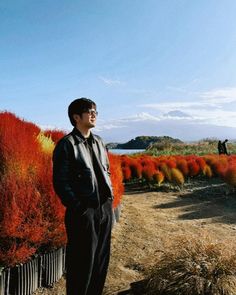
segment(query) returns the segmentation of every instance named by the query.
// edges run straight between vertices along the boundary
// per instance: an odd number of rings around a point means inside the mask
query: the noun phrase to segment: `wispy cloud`
[[[125,84],[124,82],[117,79],[112,79],[101,76],[99,76],[99,79],[104,83],[107,85],[111,86],[118,85],[125,85]]]
[[[194,108],[200,109],[204,109],[210,107],[215,107],[215,103],[213,103],[206,101],[199,101],[195,102],[183,101],[174,101],[176,102],[161,103],[163,102],[158,103],[144,104],[139,105],[139,107],[152,109],[153,110],[158,110],[162,112],[166,112],[173,111],[181,109],[182,110],[191,110]]]
[[[141,122],[148,122],[152,121],[154,122],[162,120],[157,116],[154,116],[148,113],[143,112],[135,115],[122,118],[118,119],[110,120],[102,120],[98,121],[98,123],[96,127],[96,131],[100,132],[106,130],[122,128],[128,128],[130,123]]]
[[[120,121],[113,121],[111,122],[112,121],[108,122],[98,123],[98,124],[95,129],[96,132],[100,132],[106,130],[116,129],[119,128],[124,128],[128,126],[126,125],[120,124]]]
[[[154,121],[158,121],[161,119],[157,116],[155,116],[150,114],[146,112],[142,112],[137,114],[136,115],[121,119],[120,121],[127,122],[132,122],[130,121],[134,122],[138,121],[138,122],[142,121],[146,121],[150,120]]]
[[[211,107],[216,108],[222,108],[226,104],[236,102],[236,86],[231,88],[215,89],[203,92],[196,92],[186,93],[186,98],[181,101],[176,101],[165,103],[159,102],[161,103],[143,104],[138,106],[148,108],[157,109],[161,111],[167,111],[179,109],[190,109],[194,108],[201,109],[206,109]],[[189,101],[189,97],[187,97],[191,95],[193,101]]]
[[[140,135],[157,135],[155,136],[167,135],[185,140],[196,140],[207,137],[227,138],[235,139],[236,129],[236,118],[227,127],[227,121],[220,120],[222,117],[222,113],[212,114],[207,120],[204,113],[201,117],[183,117],[183,114],[179,116],[172,116],[172,115],[165,117],[162,115],[156,116],[146,113],[141,113],[136,115],[116,120],[108,120],[98,124],[96,131],[108,142],[124,142]],[[218,124],[214,124],[217,119],[218,119]],[[229,119],[233,119],[232,115]]]
[[[210,102],[214,104],[225,104],[233,102],[236,102],[236,87],[232,87],[234,88],[228,88],[216,89],[201,93],[200,92],[200,97],[205,101]]]
[[[177,119],[181,120],[183,119],[192,120],[193,118],[192,116],[184,112],[177,110],[173,111],[171,111],[167,113],[162,116],[164,118],[173,119]]]
[[[140,105],[140,107],[149,109],[160,112],[158,114],[162,114],[179,111],[185,112],[189,116],[191,116],[194,120],[198,120],[217,125],[233,127],[236,127],[236,110],[234,111],[231,107],[229,111],[229,103],[236,103],[236,87],[231,88],[225,88],[215,89],[203,92],[195,92],[194,95],[191,92],[192,100],[193,101],[189,101],[189,97],[183,98],[183,101],[161,102],[160,103],[144,104]]]
[[[166,102],[152,103],[147,103],[137,106],[147,111],[140,112],[134,108],[138,112],[118,119],[113,119],[100,122],[98,128],[102,136],[109,134],[115,137],[127,135],[130,140],[134,135],[147,134],[156,134],[158,129],[158,134],[174,135],[178,134],[184,138],[201,138],[205,136],[226,136],[233,138],[236,126],[236,108],[234,109],[231,104],[235,106],[236,100],[236,88],[225,88],[217,89],[201,92],[191,92],[182,93],[182,100],[178,100],[169,102],[167,97]]]

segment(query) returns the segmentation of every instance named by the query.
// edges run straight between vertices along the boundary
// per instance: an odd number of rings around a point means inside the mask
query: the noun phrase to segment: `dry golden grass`
[[[152,295],[156,294],[163,295],[232,295],[236,294],[236,247],[228,241],[221,243],[214,241],[208,237],[192,236],[194,237],[179,237],[176,241],[172,241],[173,245],[159,257],[152,268],[148,272],[147,278],[146,293],[144,294]]]

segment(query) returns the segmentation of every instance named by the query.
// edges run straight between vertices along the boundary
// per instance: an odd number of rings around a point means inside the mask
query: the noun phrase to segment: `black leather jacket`
[[[93,166],[92,160],[88,150],[85,145],[85,140],[78,135],[78,131],[74,127],[73,131],[61,139],[56,146],[53,153],[53,181],[54,189],[64,205],[71,208],[75,207],[79,207],[81,203],[85,206],[90,203],[95,204],[95,207],[99,205],[98,185]],[[104,187],[103,191],[105,191],[108,199],[113,199],[113,195],[109,169],[109,163],[105,146],[103,142],[99,136],[91,134],[92,138],[92,147],[103,176],[104,178]]]

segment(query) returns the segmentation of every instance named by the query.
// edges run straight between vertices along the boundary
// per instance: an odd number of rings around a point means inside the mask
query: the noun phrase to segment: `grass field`
[[[214,140],[210,141],[212,140],[207,141],[203,140],[195,143],[181,143],[177,144],[167,143],[161,143],[155,144],[146,151],[146,153],[147,153],[154,156],[167,155],[199,155],[214,154],[218,154],[218,150],[217,147],[218,141]],[[230,154],[236,154],[236,143],[229,143],[227,145],[229,155]]]

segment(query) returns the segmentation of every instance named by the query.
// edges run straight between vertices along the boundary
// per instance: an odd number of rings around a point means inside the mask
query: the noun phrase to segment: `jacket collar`
[[[71,132],[75,140],[75,142],[76,144],[81,143],[85,143],[87,139],[85,138],[77,128],[73,128],[72,132]],[[93,132],[90,132],[90,136],[92,141],[92,143],[94,143],[96,139],[92,133]]]

